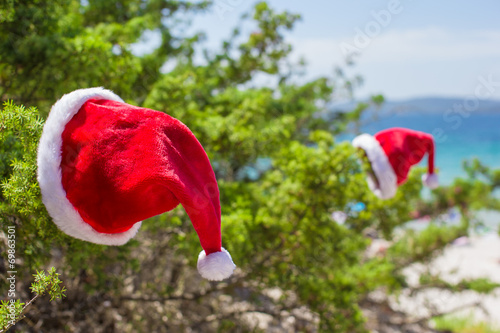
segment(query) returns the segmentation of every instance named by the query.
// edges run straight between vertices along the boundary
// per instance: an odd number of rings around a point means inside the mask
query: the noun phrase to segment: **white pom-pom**
[[[434,174],[425,174],[422,176],[422,180],[425,186],[426,186],[431,189],[434,189],[438,187],[439,185],[438,177],[437,174],[433,173]]]
[[[229,252],[222,248],[221,252],[212,253],[207,256],[204,250],[200,252],[197,265],[197,269],[202,277],[208,280],[215,281],[220,281],[225,279],[231,276],[236,266],[233,262]]]

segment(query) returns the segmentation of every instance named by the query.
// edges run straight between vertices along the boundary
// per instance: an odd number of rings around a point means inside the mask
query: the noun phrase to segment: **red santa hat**
[[[127,104],[113,92],[101,88],[80,89],[65,95],[53,106],[45,124],[38,149],[38,176],[43,202],[56,225],[64,232],[70,236],[94,243],[109,245],[122,245],[135,236],[143,220],[173,209],[180,203],[187,212],[198,235],[203,249],[198,258],[198,270],[203,277],[210,280],[221,280],[230,276],[235,267],[230,255],[221,245],[221,215],[218,186],[211,164],[202,146],[190,130],[178,120],[164,113]]]
[[[434,143],[433,136],[426,133],[403,128],[390,128],[377,133],[373,136],[366,134],[359,135],[352,142],[353,146],[358,147],[364,150],[370,162],[374,173],[377,179],[367,178],[368,184],[371,190],[379,197],[383,199],[387,199],[394,196],[398,186],[404,183],[407,179],[410,168],[421,161],[425,154],[428,153],[428,173],[423,176],[422,180],[427,187],[433,189],[438,186],[438,178],[434,171]]]

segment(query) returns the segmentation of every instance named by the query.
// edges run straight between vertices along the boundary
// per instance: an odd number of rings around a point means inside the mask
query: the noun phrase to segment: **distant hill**
[[[458,106],[466,104],[469,108],[474,107],[475,109],[470,112],[479,113],[500,113],[500,100],[478,100],[475,105],[475,101],[464,98],[429,97],[423,97],[404,100],[389,100],[385,102],[379,112],[381,116],[395,113],[420,114],[424,113],[431,114],[443,113],[449,109],[453,110],[454,106]],[[334,112],[343,111],[343,112],[352,110],[356,103],[352,102],[345,103],[337,104],[332,106],[331,111]]]

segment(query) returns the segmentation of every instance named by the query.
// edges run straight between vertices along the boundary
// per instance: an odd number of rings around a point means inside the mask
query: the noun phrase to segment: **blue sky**
[[[347,45],[356,46],[360,53],[354,71],[364,77],[365,83],[357,93],[358,98],[380,93],[391,99],[427,96],[472,97],[484,80],[491,82],[487,87],[482,89],[482,97],[500,98],[500,0],[467,1],[463,0],[369,0],[317,1],[295,0],[268,0],[274,9],[291,11],[302,15],[302,19],[287,37],[294,47],[294,58],[304,57],[308,64],[307,78],[331,74],[335,66],[343,63],[343,48],[348,49]],[[248,0],[215,0],[215,5],[210,13],[197,15],[190,30],[205,31],[207,38],[205,47],[216,48],[222,39],[228,36],[232,28],[236,25],[241,14],[249,10],[256,2]]]

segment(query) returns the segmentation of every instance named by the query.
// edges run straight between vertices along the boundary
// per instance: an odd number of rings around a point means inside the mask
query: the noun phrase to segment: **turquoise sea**
[[[440,183],[444,185],[451,183],[454,178],[465,175],[462,166],[464,160],[476,158],[489,167],[500,168],[500,113],[474,113],[465,118],[456,114],[452,117],[443,113],[433,114],[432,113],[403,113],[382,117],[377,121],[370,122],[366,125],[361,127],[361,131],[372,135],[381,130],[392,127],[403,127],[430,133],[435,136],[435,165],[439,170]],[[427,162],[427,156],[421,163],[424,167]]]

